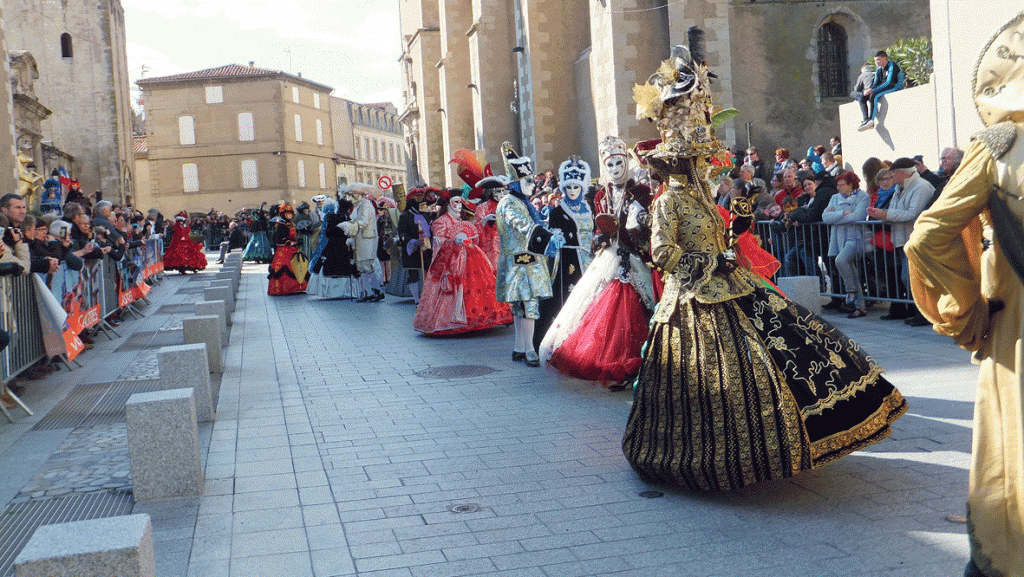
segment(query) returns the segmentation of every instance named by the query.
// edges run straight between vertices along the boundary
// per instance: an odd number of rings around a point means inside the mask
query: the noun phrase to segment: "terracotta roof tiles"
[[[273,77],[281,76],[295,82],[299,82],[319,87],[328,91],[334,90],[331,87],[303,78],[280,71],[259,68],[252,66],[246,66],[235,64],[230,64],[225,66],[167,76],[146,78],[136,81],[140,85],[188,81],[245,78]]]

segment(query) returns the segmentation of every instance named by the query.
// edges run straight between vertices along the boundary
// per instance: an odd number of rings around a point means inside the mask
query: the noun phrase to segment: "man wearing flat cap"
[[[888,209],[868,208],[868,216],[891,224],[891,240],[895,250],[899,284],[900,284],[898,298],[911,299],[909,288],[909,271],[904,247],[918,217],[928,204],[934,192],[934,187],[918,174],[914,159],[903,157],[895,160],[890,169],[890,174],[898,187]],[[914,306],[895,302],[890,308],[889,314],[881,317],[886,320],[913,318],[917,313]]]

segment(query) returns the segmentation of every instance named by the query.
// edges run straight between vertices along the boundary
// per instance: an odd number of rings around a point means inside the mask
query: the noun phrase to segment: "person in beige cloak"
[[[967,509],[971,559],[965,571],[965,577],[1024,577],[1024,420],[1022,408],[1024,349],[1024,324],[1022,305],[1024,298],[1024,228],[1024,75],[1024,12],[1000,29],[981,53],[975,74],[974,99],[986,128],[976,136],[960,167],[931,208],[922,213],[905,248],[910,265],[912,291],[920,311],[933,325],[936,332],[952,337],[961,347],[973,352],[973,360],[981,365],[974,416],[972,458]],[[983,249],[983,231],[993,230],[990,247]]]
[[[377,256],[378,238],[376,219],[376,208],[368,196],[374,189],[369,185],[357,183],[350,186],[346,192],[354,204],[349,220],[338,225],[355,242],[354,251],[355,263],[360,275],[359,279],[361,296],[355,302],[376,302],[384,299],[384,294],[381,290],[380,278],[375,267],[379,267]]]

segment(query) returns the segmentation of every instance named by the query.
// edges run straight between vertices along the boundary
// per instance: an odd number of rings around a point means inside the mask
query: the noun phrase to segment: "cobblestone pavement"
[[[82,493],[104,491],[131,490],[130,460],[128,454],[126,425],[122,422],[94,428],[77,428],[70,433],[64,445],[47,460],[43,467],[19,493],[11,503],[17,503],[65,495],[69,493]]]
[[[135,505],[152,516],[160,576],[427,576],[491,575],[551,577],[579,575],[741,577],[786,572],[841,577],[889,575],[911,577],[961,574],[968,554],[964,526],[946,519],[964,511],[976,372],[966,354],[930,330],[880,321],[881,309],[862,319],[827,317],[874,355],[912,406],[889,439],[814,472],[729,493],[689,493],[641,482],[622,456],[620,444],[631,396],[510,361],[511,327],[446,339],[422,337],[411,329],[412,301],[389,296],[382,304],[322,301],[305,296],[266,297],[266,266],[246,265],[225,362],[218,412],[204,459],[206,481],[201,498]],[[41,489],[60,453],[85,458],[90,442],[115,444],[113,427],[106,433],[68,435],[28,477]],[[150,350],[132,352],[135,368],[94,369],[95,379],[152,374]],[[174,314],[148,318],[132,330],[155,331],[176,321]],[[198,300],[194,293],[173,288],[167,304]]]

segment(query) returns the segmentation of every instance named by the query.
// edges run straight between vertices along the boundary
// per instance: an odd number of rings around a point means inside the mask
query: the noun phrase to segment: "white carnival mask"
[[[564,194],[570,199],[574,201],[578,199],[583,193],[583,187],[577,184],[572,184],[564,186]]]
[[[628,172],[627,157],[622,155],[613,155],[605,160],[605,166],[608,171],[609,177],[612,183],[617,184],[624,184],[628,178]]]
[[[448,213],[457,218],[461,215],[462,204],[462,197],[458,196],[454,196],[449,200]]]

